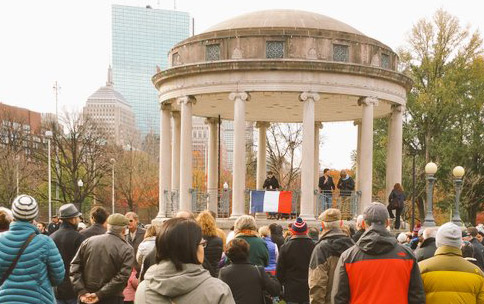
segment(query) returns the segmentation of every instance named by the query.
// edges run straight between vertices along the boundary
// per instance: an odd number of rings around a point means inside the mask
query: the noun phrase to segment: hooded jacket
[[[354,245],[354,241],[338,228],[335,229],[332,229],[324,233],[316,245],[312,253],[309,268],[309,276],[308,278],[310,299],[311,303],[331,303],[331,293],[333,282],[335,268],[342,253]]]
[[[383,225],[373,225],[362,236],[356,244],[342,254],[336,267],[332,293],[332,297],[335,304],[360,303],[376,303],[408,304],[425,303],[425,296],[417,262],[411,250],[407,247],[397,244],[396,238],[388,232]]]
[[[171,261],[165,260],[150,267],[145,275],[145,280],[140,283],[136,292],[135,301],[136,304],[169,304],[173,303],[182,304],[189,304],[193,303],[202,304],[235,304],[231,291],[228,285],[220,280],[212,277],[208,271],[203,269],[201,265],[193,264],[183,264],[183,269],[179,272]]]
[[[484,273],[476,266],[462,257],[461,249],[448,246],[443,246],[436,249],[435,256],[419,263],[420,270],[424,285],[426,296],[426,304],[467,304],[484,303]]]
[[[7,271],[17,254],[22,245],[32,232],[36,235],[25,249],[12,273],[0,288],[0,303],[5,304],[50,304],[55,302],[52,286],[58,285],[63,282],[65,271],[63,262],[55,243],[47,236],[40,234],[40,232],[35,226],[28,222],[22,221],[15,221],[10,224],[10,230],[0,234],[0,278]]]

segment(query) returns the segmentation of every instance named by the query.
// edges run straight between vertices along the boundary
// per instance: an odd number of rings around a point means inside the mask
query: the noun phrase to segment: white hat
[[[449,246],[459,248],[461,248],[462,240],[462,231],[460,227],[451,222],[448,222],[440,227],[437,232],[436,239],[436,246],[438,247],[445,246]]]
[[[402,232],[402,233],[399,234],[397,238],[397,241],[401,244],[405,243],[407,240],[407,236],[406,234]]]
[[[12,204],[12,212],[15,219],[22,221],[30,221],[34,220],[37,216],[39,211],[37,202],[34,198],[28,195],[23,194],[16,197]]]

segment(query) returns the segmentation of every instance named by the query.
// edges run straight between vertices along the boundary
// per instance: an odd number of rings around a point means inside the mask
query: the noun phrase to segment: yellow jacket
[[[420,262],[419,266],[425,290],[427,304],[461,304],[484,304],[484,273],[476,266],[462,257],[461,250],[457,248],[448,246],[443,246],[436,249],[434,257],[428,259]]]

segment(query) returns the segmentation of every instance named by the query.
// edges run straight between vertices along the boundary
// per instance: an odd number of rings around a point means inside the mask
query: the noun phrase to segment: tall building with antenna
[[[116,85],[116,89],[124,96],[133,109],[136,119],[137,126],[142,136],[151,132],[159,133],[159,108],[156,90],[151,82],[151,78],[156,72],[157,65],[162,69],[167,69],[167,55],[170,48],[190,36],[190,17],[188,13],[179,11],[153,8],[151,6],[139,7],[120,5],[112,5],[112,57],[113,81]]]

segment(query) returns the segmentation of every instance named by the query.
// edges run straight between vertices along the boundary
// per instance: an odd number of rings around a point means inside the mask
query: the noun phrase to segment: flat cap
[[[365,209],[363,213],[364,220],[369,224],[375,223],[373,224],[385,225],[385,224],[389,217],[389,214],[387,208],[382,204],[377,202],[373,202],[368,206]]]
[[[118,226],[124,226],[128,225],[129,221],[129,219],[123,215],[119,213],[114,213],[108,217],[107,222],[109,225]]]
[[[326,210],[319,216],[319,220],[325,222],[329,222],[338,221],[342,218],[340,210],[334,208],[330,208]]]

